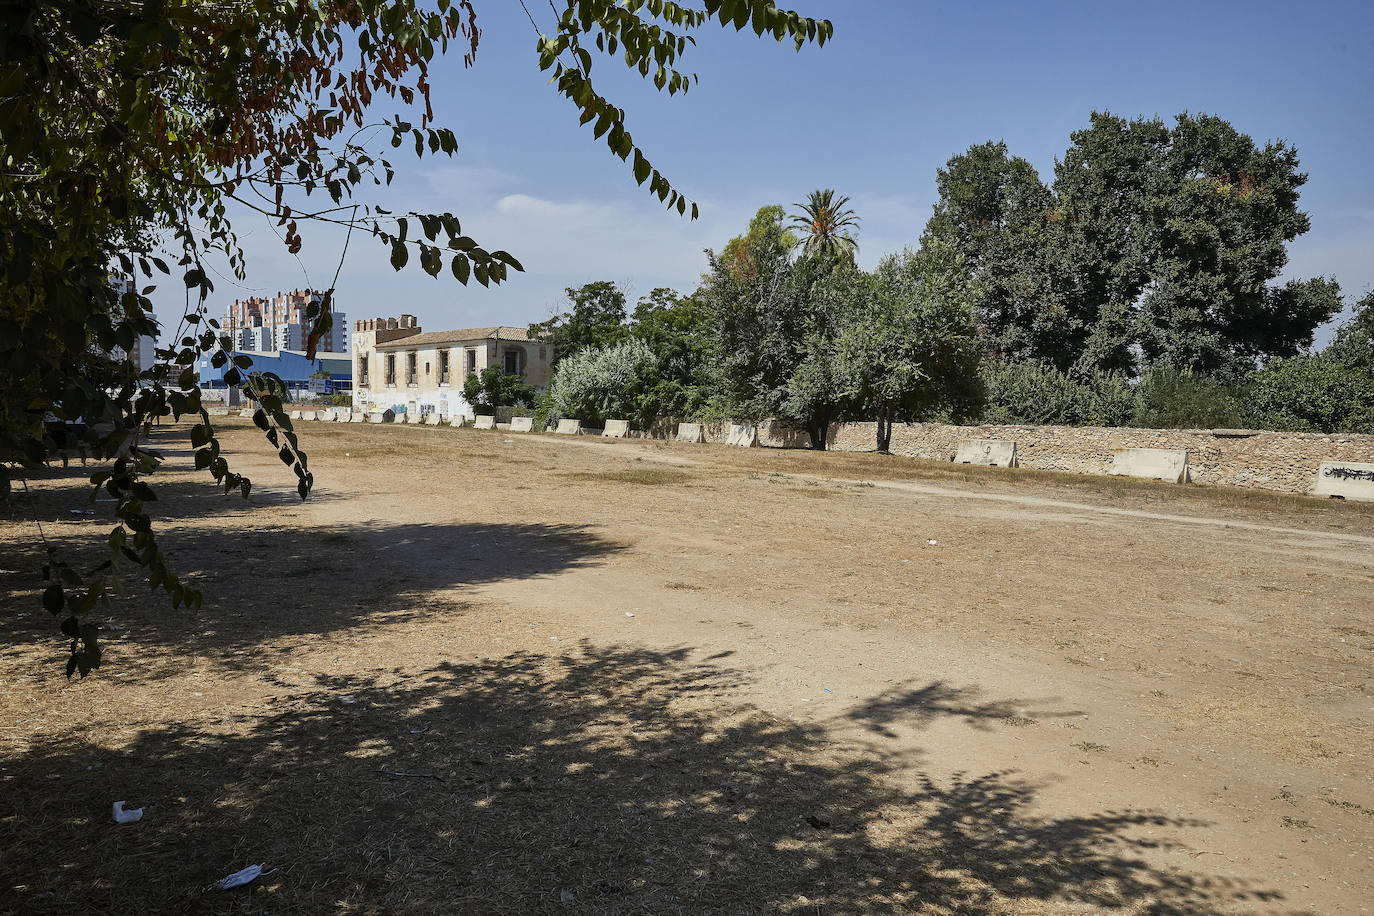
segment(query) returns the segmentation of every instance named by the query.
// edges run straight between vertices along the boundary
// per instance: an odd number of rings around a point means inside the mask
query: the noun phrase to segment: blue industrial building
[[[231,356],[246,356],[252,360],[252,366],[246,371],[276,374],[285,384],[293,400],[328,394],[350,394],[352,390],[352,360],[350,354],[318,353],[315,359],[309,360],[302,351],[281,350],[272,352],[234,351]],[[227,361],[224,366],[216,368],[207,356],[198,361],[199,385],[213,400],[215,393],[220,393],[220,400],[229,400],[224,374],[233,363]],[[323,371],[328,374],[328,379],[312,377]]]

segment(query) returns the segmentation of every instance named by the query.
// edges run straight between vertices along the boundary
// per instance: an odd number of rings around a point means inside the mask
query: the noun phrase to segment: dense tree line
[[[1134,375],[1160,364],[1197,373],[1241,375],[1268,358],[1295,356],[1311,345],[1314,330],[1341,310],[1339,288],[1322,278],[1271,285],[1286,264],[1286,244],[1309,229],[1309,217],[1298,208],[1298,190],[1305,182],[1294,148],[1280,142],[1260,146],[1220,117],[1180,114],[1171,128],[1158,119],[1127,120],[1107,113],[1093,113],[1089,127],[1072,133],[1070,147],[1055,165],[1053,181],[1046,186],[1032,166],[999,143],[985,143],[953,158],[936,174],[939,199],[922,238],[945,240],[963,255],[980,325],[992,354],[1004,359],[1044,361],[1063,371],[1112,371]]]
[[[799,205],[761,207],[743,233],[709,256],[702,284],[689,295],[655,289],[629,316],[623,291],[604,281],[569,290],[567,310],[529,329],[575,362],[559,373],[544,409],[596,421],[616,412],[648,424],[655,417],[778,419],[806,432],[813,447],[824,448],[826,427],[840,419],[877,420],[877,448],[887,448],[893,423],[927,420],[1173,427],[1246,426],[1285,430],[1374,432],[1374,294],[1365,296],[1325,350],[1313,351],[1314,332],[1342,309],[1340,288],[1330,277],[1274,283],[1286,263],[1286,245],[1310,227],[1297,192],[1305,181],[1294,149],[1283,142],[1260,145],[1217,116],[1180,114],[1173,123],[1094,113],[1088,127],[1075,133],[1049,184],[1002,143],[984,143],[954,157],[937,174],[938,201],[916,248],[884,258],[871,274],[855,266],[860,219],[833,190],[815,191]]]
[[[653,291],[627,316],[623,291],[603,281],[567,291],[568,309],[530,328],[532,336],[574,348],[562,354],[544,402],[546,411],[594,423],[609,417],[634,419],[643,429],[659,417],[691,417],[710,420],[779,418],[807,432],[813,447],[824,448],[829,424],[853,416],[878,416],[883,423],[879,446],[886,449],[891,423],[922,419],[942,410],[963,415],[976,400],[978,345],[970,302],[965,294],[955,252],[941,244],[888,257],[872,275],[854,264],[853,216],[832,192],[817,192],[789,230],[782,207],[763,207],[745,232],[708,257],[709,269],[697,291],[685,296],[661,288]]]

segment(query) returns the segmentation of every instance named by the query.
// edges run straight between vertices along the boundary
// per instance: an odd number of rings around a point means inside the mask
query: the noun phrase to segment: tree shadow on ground
[[[264,524],[230,528],[188,527],[166,532],[161,542],[174,568],[195,567],[184,579],[204,592],[203,608],[174,610],[159,593],[149,598],[135,571],[126,574],[127,596],[100,615],[114,625],[102,638],[152,651],[171,650],[181,657],[208,656],[224,669],[260,670],[259,652],[284,637],[337,638],[338,632],[362,625],[399,623],[463,611],[461,597],[435,593],[507,580],[523,580],[552,575],[604,562],[624,547],[583,525],[526,523],[372,524],[306,528],[295,522],[273,524],[266,515]],[[40,549],[35,543],[28,547],[29,558],[0,573],[0,628],[14,642],[51,640],[55,652],[61,648],[55,623],[38,604]],[[125,683],[168,675],[171,669],[147,665],[122,667],[116,664],[101,671]],[[101,546],[107,529],[93,527],[92,534],[69,539],[71,549],[92,557],[109,556]]]
[[[250,516],[269,513],[282,506],[295,507],[303,504],[296,491],[296,479],[285,466],[277,466],[272,474],[263,473],[251,474],[253,484],[249,498],[244,499],[237,489],[226,495],[209,473],[172,468],[146,478],[158,499],[145,505],[156,529],[165,523],[224,515]],[[10,519],[17,524],[36,519],[43,522],[85,521],[113,525],[115,500],[102,490],[92,502],[90,476],[109,467],[108,463],[92,463],[49,468],[30,474],[27,488],[17,488],[10,503]],[[317,488],[308,499],[310,505],[339,500],[341,495]]]
[[[1047,710],[1044,705],[1058,702],[1054,697],[1038,699],[1013,698],[992,700],[985,699],[983,689],[976,686],[959,687],[937,680],[924,685],[893,690],[867,700],[847,713],[846,717],[885,737],[898,737],[892,727],[899,724],[912,728],[924,728],[937,719],[948,717],[957,718],[973,728],[985,730],[998,722],[1012,724],[1030,724],[1044,718],[1064,718],[1082,715],[1081,711]]]
[[[862,913],[910,912],[984,914],[1079,910],[1200,916],[1281,904],[1280,896],[1233,880],[1157,865],[1159,851],[1205,824],[1157,812],[1126,810],[1057,818],[1036,812],[1037,786],[1006,772],[911,780],[908,760],[895,754],[851,753],[828,743],[822,729],[730,705],[743,676],[718,664],[692,661],[690,652],[584,647],[565,655],[513,654],[501,659],[433,665],[411,676],[317,677],[311,685],[230,720],[216,718],[136,732],[117,748],[82,745],[69,736],[41,737],[6,763],[0,786],[0,910],[34,913]],[[276,870],[253,890],[205,894],[208,883],[255,862]],[[110,824],[109,804],[117,798],[149,807],[144,820],[130,827]]]

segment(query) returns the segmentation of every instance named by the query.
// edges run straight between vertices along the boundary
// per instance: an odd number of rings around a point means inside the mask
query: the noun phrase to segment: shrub
[[[469,373],[464,383],[464,397],[475,410],[489,413],[500,407],[530,407],[536,402],[537,392],[518,376],[505,374],[500,367],[489,366],[480,373]]]
[[[1136,388],[1137,407],[1134,413],[1133,424],[1138,427],[1169,429],[1234,427],[1244,423],[1241,406],[1231,389],[1219,380],[1162,365],[1147,372]]]
[[[1323,355],[1310,355],[1274,360],[1250,376],[1246,399],[1247,423],[1263,429],[1323,432],[1351,432],[1374,433],[1374,372]]]
[[[982,417],[983,422],[999,424],[1037,424],[1103,426],[1126,425],[1135,411],[1136,401],[1132,387],[1123,376],[1102,372],[1074,375],[1064,373],[1047,364],[1032,362],[1013,362],[986,365],[982,377],[987,402]]]
[[[578,418],[586,425],[595,425],[609,418],[629,419],[642,429],[651,424],[658,413],[658,405],[652,394],[657,378],[658,360],[646,344],[636,337],[606,347],[583,350],[561,361],[548,388],[548,399],[551,413],[557,416]]]

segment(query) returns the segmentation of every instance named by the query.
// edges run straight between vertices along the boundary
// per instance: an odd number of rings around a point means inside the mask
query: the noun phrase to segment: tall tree
[[[1036,358],[1047,351],[1063,354],[1072,349],[1071,339],[1082,331],[1057,303],[1049,277],[1047,236],[1053,199],[1033,167],[1025,159],[1010,156],[1004,142],[987,142],[951,159],[936,177],[938,199],[922,237],[922,247],[946,246],[959,256],[980,328],[991,356],[1005,358]]]
[[[190,418],[195,461],[225,489],[249,493],[250,481],[231,469],[198,393],[196,364],[211,358],[256,406],[255,421],[308,496],[314,479],[283,405],[280,381],[251,371],[205,308],[216,258],[241,279],[246,265],[230,215],[235,205],[261,214],[281,229],[288,251],[299,251],[310,223],[339,224],[388,246],[396,270],[414,260],[431,276],[447,268],[461,282],[500,283],[520,262],[506,252],[482,247],[451,213],[391,213],[361,195],[365,188],[388,185],[396,170],[371,143],[412,146],[417,156],[455,152],[456,136],[433,121],[429,64],[454,43],[471,66],[479,45],[475,0],[355,0],[348,2],[250,0],[224,4],[13,0],[0,5],[0,306],[9,332],[0,338],[0,389],[8,400],[21,392],[24,408],[0,413],[0,499],[10,499],[11,481],[77,447],[113,462],[92,477],[115,501],[109,562],[83,571],[51,555],[44,601],[73,641],[68,670],[86,672],[100,661],[94,613],[120,564],[131,564],[176,604],[198,604],[200,595],[171,570],[152,533],[153,490],[145,479],[161,461],[146,445],[145,430],[161,417]],[[535,45],[533,63],[550,74],[553,88],[660,203],[682,215],[698,211],[653,165],[626,128],[625,113],[593,88],[591,72],[597,62],[618,61],[671,95],[689,90],[696,76],[681,69],[695,30],[715,24],[801,45],[828,41],[832,26],[777,7],[771,0],[701,0],[695,4],[562,0]],[[146,374],[122,364],[93,376],[84,355],[92,342],[107,352],[156,331],[147,281],[174,268],[191,294],[191,308]],[[332,290],[312,313],[311,348],[332,323]],[[113,290],[110,272],[136,278],[131,290]],[[406,113],[382,119],[372,105],[382,101]]]
[[[800,210],[791,217],[791,227],[801,234],[804,255],[820,254],[830,257],[849,257],[852,261],[859,244],[853,234],[857,231],[860,220],[853,210],[848,207],[849,197],[837,196],[833,189],[811,191],[806,202],[794,204]]]
[[[753,252],[753,270],[741,273],[708,252],[712,268],[697,295],[708,310],[713,328],[713,348],[722,391],[737,417],[754,420],[776,417],[806,430],[813,448],[825,449],[827,427],[843,410],[844,396],[837,360],[837,341],[847,315],[862,299],[866,278],[847,256],[822,253],[792,261],[780,235],[762,236]]]
[[[1279,141],[1261,146],[1215,115],[1178,115],[1149,193],[1151,248],[1149,287],[1140,301],[1139,341],[1146,363],[1162,363],[1201,372],[1249,370],[1260,357],[1291,355],[1310,344],[1314,329],[1340,310],[1339,293],[1334,283],[1318,281],[1271,290],[1267,284],[1280,274],[1287,260],[1286,244],[1310,229],[1309,216],[1298,209],[1298,190],[1308,178],[1298,170],[1297,150]]]
[[[940,413],[960,420],[980,403],[979,362],[981,345],[976,332],[972,301],[959,255],[946,243],[935,241],[917,253],[909,250],[883,258],[873,276],[864,303],[849,314],[839,342],[840,373],[853,415],[875,418],[877,451],[889,451],[894,422],[924,421]]]
[[[949,240],[964,257],[991,352],[1004,358],[1042,360],[1066,371],[1135,371],[1159,363],[1197,372],[1243,373],[1265,358],[1295,353],[1310,344],[1313,331],[1340,307],[1333,282],[1312,280],[1271,287],[1286,262],[1286,244],[1308,229],[1308,217],[1297,208],[1298,190],[1305,181],[1294,150],[1283,142],[1260,146],[1223,119],[1208,115],[1179,114],[1171,128],[1158,119],[1126,120],[1107,113],[1094,113],[1089,127],[1074,133],[1051,188],[1045,188],[1032,167],[997,142],[971,148],[938,173],[939,200],[923,237]]]
[[[709,316],[702,302],[696,296],[682,296],[668,288],[657,288],[639,300],[632,315],[632,335],[647,345],[657,359],[657,375],[651,396],[664,416],[686,418],[695,416],[709,398],[712,371]]]
[[[1041,349],[1033,355],[1054,363],[1060,370],[1134,372],[1137,364],[1137,302],[1149,279],[1153,258],[1150,195],[1156,185],[1160,159],[1169,142],[1169,129],[1159,119],[1129,121],[1108,113],[1092,113],[1090,127],[1071,133],[1070,148],[1056,165],[1049,225],[1042,236],[1045,249],[1037,263],[1051,274],[1041,282],[1056,289],[1066,312],[1073,315],[1075,334],[1059,343],[1057,354]]]
[[[530,338],[550,344],[553,348],[553,364],[584,349],[608,346],[625,338],[630,333],[626,321],[626,297],[622,287],[610,281],[596,281],[582,286],[565,290],[567,301],[566,308],[543,322],[530,324],[528,331]]]
[[[792,232],[784,228],[785,212],[782,206],[768,205],[759,209],[751,220],[745,234],[730,239],[720,252],[719,261],[728,269],[741,278],[756,275],[759,269],[756,259],[756,251],[767,248],[774,243],[780,244],[784,250],[790,250],[799,243],[798,237]]]
[[[1374,372],[1374,291],[1370,291],[1355,303],[1352,315],[1337,328],[1332,340],[1322,353],[1344,364]]]

